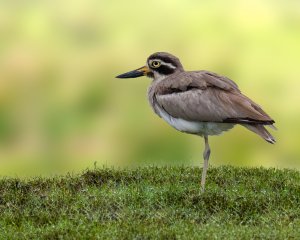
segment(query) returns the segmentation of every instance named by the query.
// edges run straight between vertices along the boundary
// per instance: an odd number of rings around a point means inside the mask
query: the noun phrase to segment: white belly
[[[200,135],[200,136],[207,135],[218,135],[225,131],[229,130],[234,127],[234,124],[228,123],[206,122],[201,122],[189,121],[179,118],[175,118],[170,115],[165,111],[162,108],[158,107],[157,109],[159,113],[159,114],[166,122],[179,131],[188,133]]]

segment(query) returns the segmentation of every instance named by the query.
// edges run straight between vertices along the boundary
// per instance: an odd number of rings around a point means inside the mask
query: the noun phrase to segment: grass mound
[[[22,180],[15,178],[1,178],[0,183],[0,239],[141,239],[193,239],[197,238],[206,239],[251,239],[255,238],[270,239],[285,239],[289,238],[300,239],[300,173],[296,171],[258,168],[237,168],[225,166],[226,167],[209,168],[206,190],[203,194],[200,190],[201,169],[186,167],[150,167],[131,170],[98,169],[86,171],[80,175],[49,178],[38,178],[27,180]]]

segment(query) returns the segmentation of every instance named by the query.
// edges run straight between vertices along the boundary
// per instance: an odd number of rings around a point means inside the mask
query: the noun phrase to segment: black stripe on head
[[[169,57],[165,56],[154,56],[156,55],[152,56],[147,60],[155,60],[153,59],[161,60],[163,62],[171,64],[175,67],[178,67],[178,65],[176,61]]]
[[[174,73],[176,69],[175,67],[175,69],[168,66],[167,65],[163,65],[163,62],[162,65],[159,67],[153,70],[159,73],[164,75],[168,75]]]

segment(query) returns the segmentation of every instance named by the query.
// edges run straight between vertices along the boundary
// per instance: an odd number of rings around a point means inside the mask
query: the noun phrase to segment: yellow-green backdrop
[[[264,0],[242,1],[150,0],[146,1],[86,0],[73,1],[51,0],[15,0],[0,2],[0,175],[34,175],[81,171],[94,165],[122,167],[127,166],[184,164],[201,166],[202,162],[203,140],[198,137],[179,133],[153,114],[147,102],[146,93],[150,80],[146,78],[130,79],[115,79],[115,75],[143,66],[148,55],[157,51],[167,51],[179,57],[187,70],[205,69],[227,76],[237,82],[241,90],[264,108],[275,120],[278,131],[271,131],[278,141],[275,145],[268,144],[242,127],[235,127],[232,131],[211,139],[212,154],[210,162],[214,165],[229,164],[239,166],[255,166],[300,168],[300,1],[270,1]]]

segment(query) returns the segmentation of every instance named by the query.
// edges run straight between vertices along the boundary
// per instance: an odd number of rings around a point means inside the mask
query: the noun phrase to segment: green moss
[[[40,178],[25,180],[6,178],[0,180],[0,239],[7,239],[107,239],[190,239],[196,238],[207,239],[251,239],[255,238],[272,239],[300,238],[300,175],[298,171],[257,168],[237,168],[225,166],[226,167],[209,168],[206,191],[201,194],[200,187],[201,169],[185,167],[150,167],[131,170],[99,169],[89,170],[80,175],[69,175],[64,177]]]

